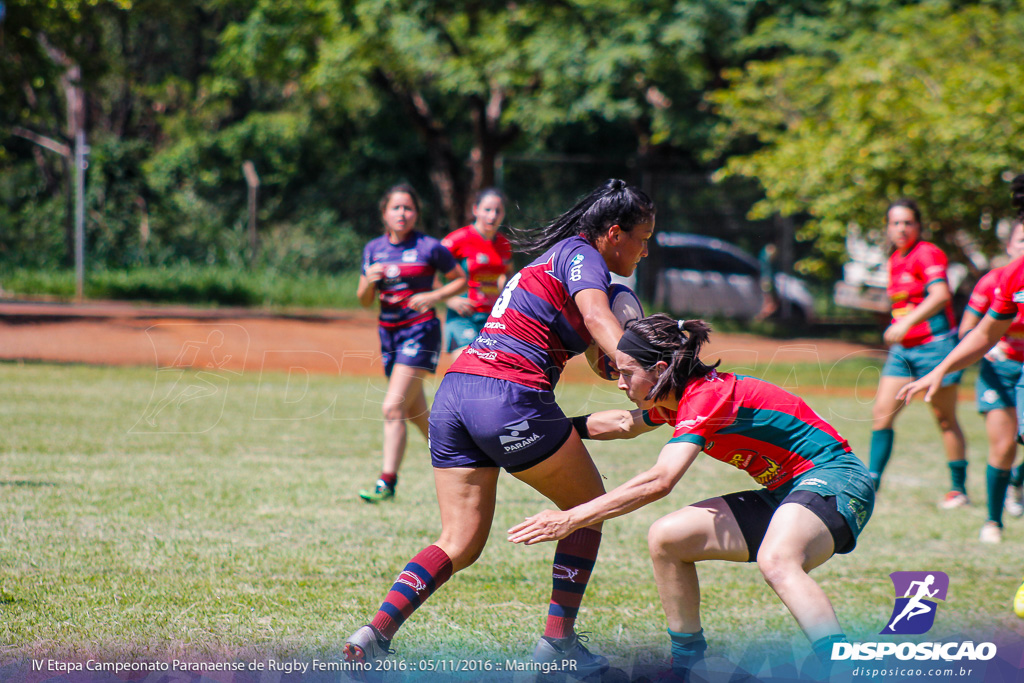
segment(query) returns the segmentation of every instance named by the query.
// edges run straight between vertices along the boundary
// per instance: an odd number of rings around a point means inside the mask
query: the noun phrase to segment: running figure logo
[[[938,600],[945,601],[950,578],[942,571],[927,571],[925,572],[893,572],[890,577],[894,585],[896,599],[892,614],[886,626],[880,633],[909,635],[925,633],[933,626]]]

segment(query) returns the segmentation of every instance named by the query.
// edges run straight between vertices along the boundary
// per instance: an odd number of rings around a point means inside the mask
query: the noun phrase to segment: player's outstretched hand
[[[897,393],[896,399],[905,401],[909,404],[915,395],[924,392],[924,402],[931,402],[932,396],[940,389],[944,373],[933,371],[924,376],[903,386]]]
[[[569,521],[567,513],[563,511],[545,510],[529,518],[508,530],[508,538],[510,542],[530,545],[541,542],[559,540],[569,535],[575,529]]]

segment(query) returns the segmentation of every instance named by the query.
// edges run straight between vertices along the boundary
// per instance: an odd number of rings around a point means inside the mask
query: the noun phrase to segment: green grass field
[[[413,434],[396,501],[376,507],[362,503],[355,492],[371,483],[380,466],[382,378],[207,373],[5,363],[0,372],[0,663],[32,658],[145,660],[337,657],[346,635],[370,618],[406,560],[436,537],[439,521],[425,441]],[[935,506],[949,482],[936,430],[926,407],[913,404],[898,422],[896,451],[874,514],[854,554],[837,557],[815,572],[852,640],[876,640],[893,606],[890,571],[941,570],[950,575],[950,590],[928,639],[997,632],[1024,635],[1024,626],[1009,605],[1023,571],[1024,520],[1008,518],[1005,543],[985,547],[975,539],[984,518],[984,431],[971,402],[959,410],[970,444],[972,508],[944,513]],[[552,545],[518,547],[504,541],[504,529],[547,505],[533,490],[503,474],[491,540],[479,563],[457,576],[411,619],[395,641],[399,657],[409,660],[447,656],[528,660],[547,613]],[[614,663],[667,660],[665,626],[646,555],[646,529],[654,519],[687,503],[752,485],[748,476],[703,457],[668,498],[605,525],[603,546],[578,625]],[[802,653],[807,646],[797,626],[752,565],[713,563],[701,567],[704,628],[716,653],[740,659],[757,651]],[[870,432],[870,403],[878,368],[865,361],[849,361],[830,368],[807,365],[748,368],[797,391],[844,434],[865,460]],[[632,442],[593,443],[591,451],[610,489],[652,463],[668,432],[656,431]],[[559,399],[568,414],[626,405],[610,382],[605,386],[562,385]]]

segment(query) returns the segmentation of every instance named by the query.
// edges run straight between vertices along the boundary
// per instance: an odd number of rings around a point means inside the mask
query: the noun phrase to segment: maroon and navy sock
[[[438,546],[431,545],[419,552],[406,566],[397,579],[371,623],[384,638],[390,641],[407,618],[438,588],[452,576],[452,562],[448,555]]]
[[[595,563],[601,540],[601,533],[589,528],[584,528],[576,531],[557,543],[553,566],[553,590],[544,635],[553,638],[564,638],[572,635],[577,614],[592,571]]]
[[[381,473],[379,479],[385,483],[390,489],[394,490],[396,486],[398,477],[397,473]]]

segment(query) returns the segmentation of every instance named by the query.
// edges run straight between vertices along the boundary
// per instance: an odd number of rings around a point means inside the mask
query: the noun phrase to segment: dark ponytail
[[[517,249],[526,253],[542,253],[564,239],[580,234],[591,243],[613,225],[619,225],[623,231],[630,232],[635,226],[653,219],[655,215],[655,204],[644,192],[618,179],[611,179],[579,201],[576,205],[550,223],[539,228],[513,231],[512,242]]]
[[[626,329],[643,340],[668,364],[668,368],[662,373],[646,398],[656,401],[668,396],[680,397],[690,381],[703,377],[718,367],[720,360],[713,365],[704,364],[699,357],[701,348],[710,340],[711,325],[700,319],[681,321],[660,313],[627,323]],[[644,368],[651,371],[656,362]]]

